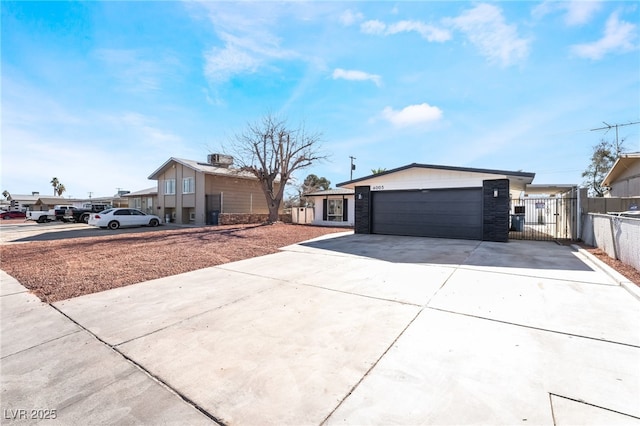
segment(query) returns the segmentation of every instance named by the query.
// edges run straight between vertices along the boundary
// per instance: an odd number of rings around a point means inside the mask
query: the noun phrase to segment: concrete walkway
[[[457,240],[343,234],[285,248],[279,253],[169,277],[47,305],[41,303],[7,274],[0,275],[1,331],[2,423],[36,422],[29,417],[53,410],[59,424],[310,424],[640,424],[640,299],[617,283],[592,256],[554,243],[517,241],[506,244]]]

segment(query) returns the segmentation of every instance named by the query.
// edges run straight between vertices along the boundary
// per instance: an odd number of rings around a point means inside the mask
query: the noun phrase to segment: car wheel
[[[108,225],[108,228],[114,230],[118,229],[120,226],[119,222],[115,221],[110,221]]]
[[[38,218],[37,221],[39,223],[45,223],[46,221],[46,217],[44,216],[42,216]]]
[[[88,224],[89,219],[89,215],[87,214],[80,216],[80,222],[87,224]]]
[[[149,226],[153,227],[157,227],[159,225],[159,221],[156,219],[151,219],[149,223]]]

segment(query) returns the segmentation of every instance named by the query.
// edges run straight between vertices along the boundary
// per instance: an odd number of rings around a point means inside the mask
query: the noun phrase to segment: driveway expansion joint
[[[557,334],[602,342],[624,346],[633,348],[640,349],[640,345],[636,345],[628,343],[620,342],[599,338],[570,333],[545,328],[522,324],[491,318],[460,312],[428,306],[427,309],[431,309],[437,311],[473,318],[509,325]]]
[[[358,387],[385,356],[389,351],[406,331],[415,321],[425,308],[421,308],[416,314],[407,324],[396,337],[387,347],[384,351],[375,361],[370,367],[362,376],[351,388],[331,411],[327,415],[320,423],[320,425],[326,425],[327,422],[331,417],[339,408],[345,401]]]
[[[552,397],[556,397],[587,405],[592,407],[611,412],[625,416],[635,419],[640,420],[640,417],[635,416],[630,414],[609,408],[590,403],[581,399],[578,399],[566,396],[553,393],[549,392],[549,396],[552,412],[553,417],[554,415],[554,425],[555,423],[555,415],[553,412],[553,404]]]
[[[205,410],[193,401],[172,387],[166,382],[157,376],[140,364],[120,351],[117,347],[108,343],[53,305],[48,304],[54,309],[80,328],[77,332],[84,331],[113,352],[119,355],[130,364],[167,390],[181,399],[187,404],[221,426],[226,426],[226,424]]]
[[[25,348],[13,353],[7,355],[0,358],[2,360],[7,359],[10,357],[18,355],[24,352],[55,341],[63,338],[83,331],[81,326],[80,329],[67,333],[45,341],[43,341],[35,345]]]

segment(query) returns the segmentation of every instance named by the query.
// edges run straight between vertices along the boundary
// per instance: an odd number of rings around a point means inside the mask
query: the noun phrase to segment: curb
[[[640,287],[635,284],[618,272],[586,250],[576,245],[570,246],[587,258],[608,275],[619,285],[625,289],[634,297],[640,301]]]

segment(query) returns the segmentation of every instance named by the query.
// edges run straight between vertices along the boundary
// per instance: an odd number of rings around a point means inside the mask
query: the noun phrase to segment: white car
[[[154,227],[159,226],[161,222],[158,216],[147,214],[137,209],[127,208],[112,208],[96,213],[91,214],[89,218],[88,224],[102,228],[117,229],[121,227],[150,226]]]

